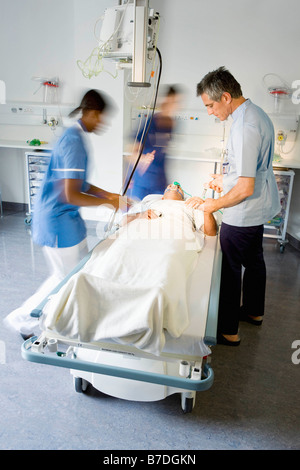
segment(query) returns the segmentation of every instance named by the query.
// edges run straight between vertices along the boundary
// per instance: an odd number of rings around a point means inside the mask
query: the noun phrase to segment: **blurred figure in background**
[[[159,194],[163,193],[166,186],[167,186],[165,168],[166,149],[170,140],[175,125],[174,118],[175,114],[179,107],[182,96],[182,90],[177,86],[169,86],[161,98],[160,111],[155,113],[151,122],[148,133],[147,130],[150,120],[150,115],[145,125],[140,126],[142,130],[138,134],[136,143],[134,147],[128,173],[129,176],[138,157],[144,136],[146,137],[143,153],[134,174],[127,193],[128,196],[137,199],[142,199],[149,194]]]

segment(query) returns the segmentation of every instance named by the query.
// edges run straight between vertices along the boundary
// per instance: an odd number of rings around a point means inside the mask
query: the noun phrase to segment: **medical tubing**
[[[149,109],[147,115],[144,127],[141,140],[139,147],[139,155],[136,161],[133,169],[128,180],[125,188],[121,196],[125,196],[134,173],[137,166],[142,155],[145,144],[146,138],[148,134],[150,126],[153,116],[156,104],[159,86],[161,74],[162,67],[162,63],[161,54],[156,46],[156,52],[157,50],[160,60],[160,69],[157,82],[157,86],[155,96],[152,113],[149,124],[147,129],[147,122],[149,115]],[[106,231],[108,236],[111,229],[113,225],[117,211],[116,209],[112,216],[110,221],[108,222]],[[139,128],[143,119],[140,118]],[[137,138],[138,132],[136,135],[135,142]],[[125,180],[127,179],[127,172]],[[141,144],[142,141],[142,146]]]
[[[133,168],[129,177],[122,195],[123,196],[126,194],[132,178],[134,174],[139,162],[144,149],[147,136],[153,119],[158,93],[162,69],[162,59],[161,54],[158,48],[156,50],[158,54],[160,62],[160,66],[158,78],[156,91],[153,109],[149,122],[144,138],[140,151]]]
[[[145,133],[146,124],[148,117],[148,115],[146,120],[144,130],[143,129],[142,145],[140,145],[139,155],[135,163],[122,194],[124,197],[127,191],[140,159],[143,152],[146,140],[150,127],[153,117],[157,100],[158,92],[160,81],[162,69],[162,59],[161,54],[158,48],[156,46],[156,51],[158,54],[160,62],[160,67],[157,82],[156,90],[151,118],[150,118],[148,126]],[[107,229],[106,231],[108,235],[113,225],[117,211],[115,210],[111,219],[107,225]]]

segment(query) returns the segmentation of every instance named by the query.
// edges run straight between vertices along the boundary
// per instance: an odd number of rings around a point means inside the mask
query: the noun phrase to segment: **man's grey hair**
[[[197,85],[197,96],[200,96],[205,93],[211,100],[219,102],[224,92],[229,92],[232,98],[238,98],[242,96],[242,92],[240,84],[236,80],[230,72],[224,67],[221,67],[211,72],[207,73],[201,81]]]

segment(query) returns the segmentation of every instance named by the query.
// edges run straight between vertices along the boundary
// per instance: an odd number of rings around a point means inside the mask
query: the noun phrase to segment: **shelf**
[[[14,148],[25,149],[29,151],[40,150],[51,150],[52,148],[50,144],[43,144],[39,146],[31,146],[25,142],[24,141],[12,140],[7,140],[1,139],[0,142],[0,147],[5,148]]]

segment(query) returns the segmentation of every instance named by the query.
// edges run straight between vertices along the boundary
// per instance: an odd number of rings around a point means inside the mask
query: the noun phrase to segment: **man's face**
[[[174,200],[180,200],[180,201],[184,200],[184,193],[182,189],[179,185],[171,184],[169,184],[166,189],[164,193],[163,199]]]
[[[211,99],[209,97],[205,92],[201,96],[203,102],[206,108],[209,115],[213,114],[215,116],[221,120],[219,121],[223,121],[226,120],[231,113],[231,105],[232,99],[230,94],[228,93],[223,93],[223,94],[220,101],[214,101]]]

